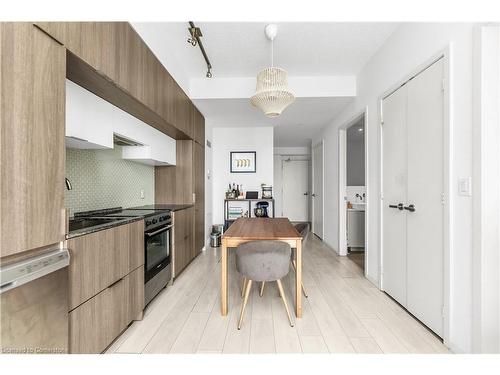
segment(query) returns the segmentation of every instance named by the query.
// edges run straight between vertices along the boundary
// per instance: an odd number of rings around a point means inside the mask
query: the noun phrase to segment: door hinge
[[[445,205],[445,194],[443,191],[441,194],[441,204],[444,205]]]
[[[441,313],[441,314],[444,319],[445,315],[445,308],[446,307],[442,306]]]
[[[445,92],[443,91],[445,91],[445,86],[446,84],[445,79],[442,79],[442,84],[441,91]]]

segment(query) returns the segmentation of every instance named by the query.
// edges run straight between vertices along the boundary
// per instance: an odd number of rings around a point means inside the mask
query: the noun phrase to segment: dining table
[[[222,248],[221,253],[221,314],[225,317],[228,313],[228,249],[236,248],[240,244],[251,241],[267,240],[280,241],[288,243],[292,249],[295,249],[296,264],[295,281],[295,313],[297,318],[302,318],[302,296],[301,292],[302,278],[302,237],[288,218],[242,218],[237,219],[223,234],[221,242]]]

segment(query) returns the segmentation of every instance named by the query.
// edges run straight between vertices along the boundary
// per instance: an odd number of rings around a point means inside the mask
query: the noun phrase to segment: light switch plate
[[[143,199],[145,198],[145,193],[144,189],[141,189],[140,192],[140,198]]]
[[[469,177],[465,177],[467,178],[459,178],[458,185],[458,192],[460,196],[469,196],[469,198],[472,194],[471,189],[471,178]]]

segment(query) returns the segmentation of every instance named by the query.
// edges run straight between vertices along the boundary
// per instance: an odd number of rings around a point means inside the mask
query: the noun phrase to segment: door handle
[[[304,193],[302,194],[306,196],[310,194],[308,192],[304,192],[306,193]]]
[[[315,197],[317,195],[313,193],[312,196],[313,197]]]
[[[404,207],[402,203],[398,203],[397,205],[389,205],[390,208],[396,208],[400,210],[403,210]]]
[[[403,207],[404,209],[409,211],[411,212],[415,212],[416,210],[415,206],[412,204]]]

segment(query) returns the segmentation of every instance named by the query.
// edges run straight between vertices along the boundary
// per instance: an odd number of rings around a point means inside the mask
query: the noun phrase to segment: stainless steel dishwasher
[[[10,354],[23,353],[68,353],[68,277],[69,253],[67,249],[59,249],[11,263],[0,266],[0,304],[1,326],[0,349],[2,353]]]

